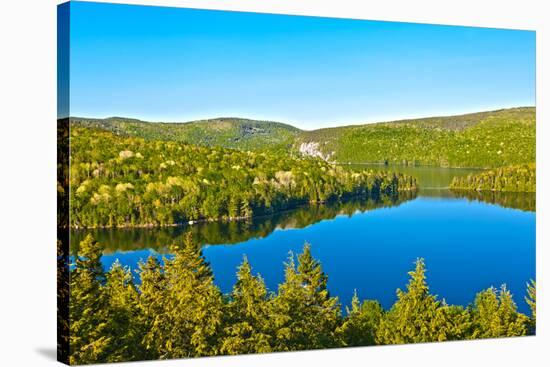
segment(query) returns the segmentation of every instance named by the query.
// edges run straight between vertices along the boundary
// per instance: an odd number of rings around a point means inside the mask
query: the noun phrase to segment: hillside
[[[265,153],[247,152],[231,149],[213,148],[167,141],[121,136],[95,128],[72,127],[70,135],[70,187],[70,224],[74,227],[110,227],[163,226],[195,221],[232,220],[273,213],[305,204],[334,201],[359,196],[366,197],[415,190],[417,182],[412,177],[400,174],[366,171],[350,171],[323,161],[306,157],[290,157],[284,153],[275,152]]]
[[[304,131],[289,125],[275,122],[250,120],[237,118],[223,118],[182,123],[153,123],[118,117],[102,119],[71,118],[72,124],[103,129],[118,135],[140,137],[149,140],[161,140],[254,151],[289,151],[319,157],[328,161],[340,163],[358,163],[381,162],[412,165],[429,165],[449,167],[479,167],[488,168],[535,162],[535,107],[521,107],[461,115],[405,120]]]
[[[300,130],[292,126],[283,123],[235,118],[222,118],[187,122],[183,123],[154,123],[119,117],[113,117],[105,119],[92,119],[75,117],[71,119],[71,123],[82,126],[99,128],[120,135],[139,137],[149,140],[156,140],[175,141],[206,146],[216,146],[246,150],[283,149],[290,147]]]
[[[505,192],[536,192],[536,167],[535,163],[521,165],[504,167],[484,171],[479,173],[461,177],[454,177],[452,182],[450,188],[454,190],[494,191]]]
[[[494,167],[531,162],[535,162],[535,107],[526,107],[463,115],[399,121],[353,126],[348,126],[303,132],[298,139],[296,147],[316,146],[320,156],[339,163],[355,163],[378,162],[459,167]]]

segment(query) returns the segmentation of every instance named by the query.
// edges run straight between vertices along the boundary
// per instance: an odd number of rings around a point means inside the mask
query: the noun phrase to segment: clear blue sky
[[[71,66],[71,115],[94,117],[125,116],[154,121],[183,121],[224,116],[235,116],[286,122],[305,129],[404,118],[459,113],[535,104],[535,32],[432,25],[184,9],[159,7],[73,2],[71,6],[70,48]]]

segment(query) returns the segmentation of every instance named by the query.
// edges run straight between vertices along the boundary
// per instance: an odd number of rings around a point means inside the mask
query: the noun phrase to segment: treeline
[[[172,141],[151,141],[140,138],[118,136],[102,130],[72,126],[70,138],[71,149],[70,156],[70,222],[72,227],[106,227],[161,226],[201,220],[229,220],[271,213],[303,204],[323,202],[357,196],[381,195],[416,189],[416,181],[413,177],[390,173],[376,173],[372,171],[352,172],[317,159],[307,158],[293,158],[285,153],[253,153],[221,148],[212,148],[184,144]]]
[[[471,174],[467,176],[455,177],[449,187],[454,190],[496,191],[497,192],[536,192],[536,163],[504,167],[485,171],[475,174]]]
[[[200,249],[188,236],[182,246],[171,248],[175,257],[160,262],[152,257],[140,264],[138,286],[129,270],[116,263],[105,273],[100,262],[102,247],[89,235],[81,244],[70,278],[70,364],[80,364],[137,360],[179,358],[231,354],[257,353],[352,346],[377,345],[518,336],[535,333],[536,311],[535,282],[529,283],[527,301],[531,309],[531,317],[518,312],[510,292],[503,286],[498,290],[490,288],[477,294],[473,303],[466,308],[447,304],[429,292],[423,259],[418,259],[405,290],[397,290],[397,302],[387,311],[377,301],[368,300],[361,302],[356,293],[344,316],[338,299],[330,295],[327,289],[327,277],[318,261],[312,257],[310,246],[306,244],[296,260],[291,253],[285,268],[285,279],[276,293],[269,291],[260,275],[254,275],[246,257],[238,269],[237,280],[232,292],[224,295],[214,284],[211,269],[202,256]]]
[[[164,254],[169,248],[165,245],[182,239],[187,232],[191,233],[194,242],[209,245],[242,243],[253,238],[265,238],[277,229],[304,228],[321,220],[332,219],[339,215],[351,216],[358,212],[362,213],[379,208],[397,206],[416,197],[416,191],[400,192],[396,195],[384,195],[373,198],[354,198],[341,202],[309,205],[263,217],[257,217],[239,221],[221,221],[200,223],[190,226],[179,226],[144,228],[118,229],[97,228],[84,230],[73,228],[70,232],[71,243],[70,252],[75,255],[78,251],[78,245],[89,233],[104,246],[104,253],[111,253],[117,251],[127,251],[148,248]]]
[[[292,144],[296,135],[301,131],[297,128],[283,123],[236,118],[221,118],[180,123],[153,123],[132,119],[117,117],[102,119],[93,119],[73,117],[70,121],[73,125],[103,129],[121,135],[139,137],[149,140],[159,140],[176,141],[182,143],[207,146],[216,146],[241,150],[268,151],[288,149]]]
[[[484,113],[440,118],[422,119],[315,130],[310,132],[305,132],[299,136],[300,142],[317,142],[323,155],[330,155],[330,160],[341,163],[363,163],[374,162],[411,165],[430,165],[444,167],[471,167],[488,168],[522,164],[535,161],[536,149],[536,121],[534,108],[515,108]]]

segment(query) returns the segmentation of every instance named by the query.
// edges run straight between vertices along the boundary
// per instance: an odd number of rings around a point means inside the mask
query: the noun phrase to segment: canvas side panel
[[[59,4],[57,10],[57,111],[58,115],[57,124],[57,360],[63,363],[69,364],[69,99],[70,95],[69,90],[70,85],[69,80],[69,48],[70,38],[69,34],[70,20],[70,3]]]

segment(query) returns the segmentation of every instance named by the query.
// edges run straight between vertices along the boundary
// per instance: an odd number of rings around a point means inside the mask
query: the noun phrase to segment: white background
[[[0,261],[0,366],[46,366],[55,364],[56,328],[55,263],[56,111],[56,0],[0,1],[0,243],[2,255]],[[123,1],[129,3],[171,5],[189,7],[386,20],[537,30],[537,154],[538,158],[537,235],[538,336],[523,338],[400,346],[374,347],[306,352],[137,363],[131,366],[300,366],[371,365],[473,366],[486,365],[512,366],[529,365],[548,365],[550,359],[547,290],[549,251],[544,247],[549,245],[549,200],[544,188],[550,187],[548,170],[544,159],[549,157],[548,99],[549,37],[550,11],[544,7],[547,1],[437,0],[368,1],[364,0],[292,0],[195,0],[149,0],[145,1]]]

